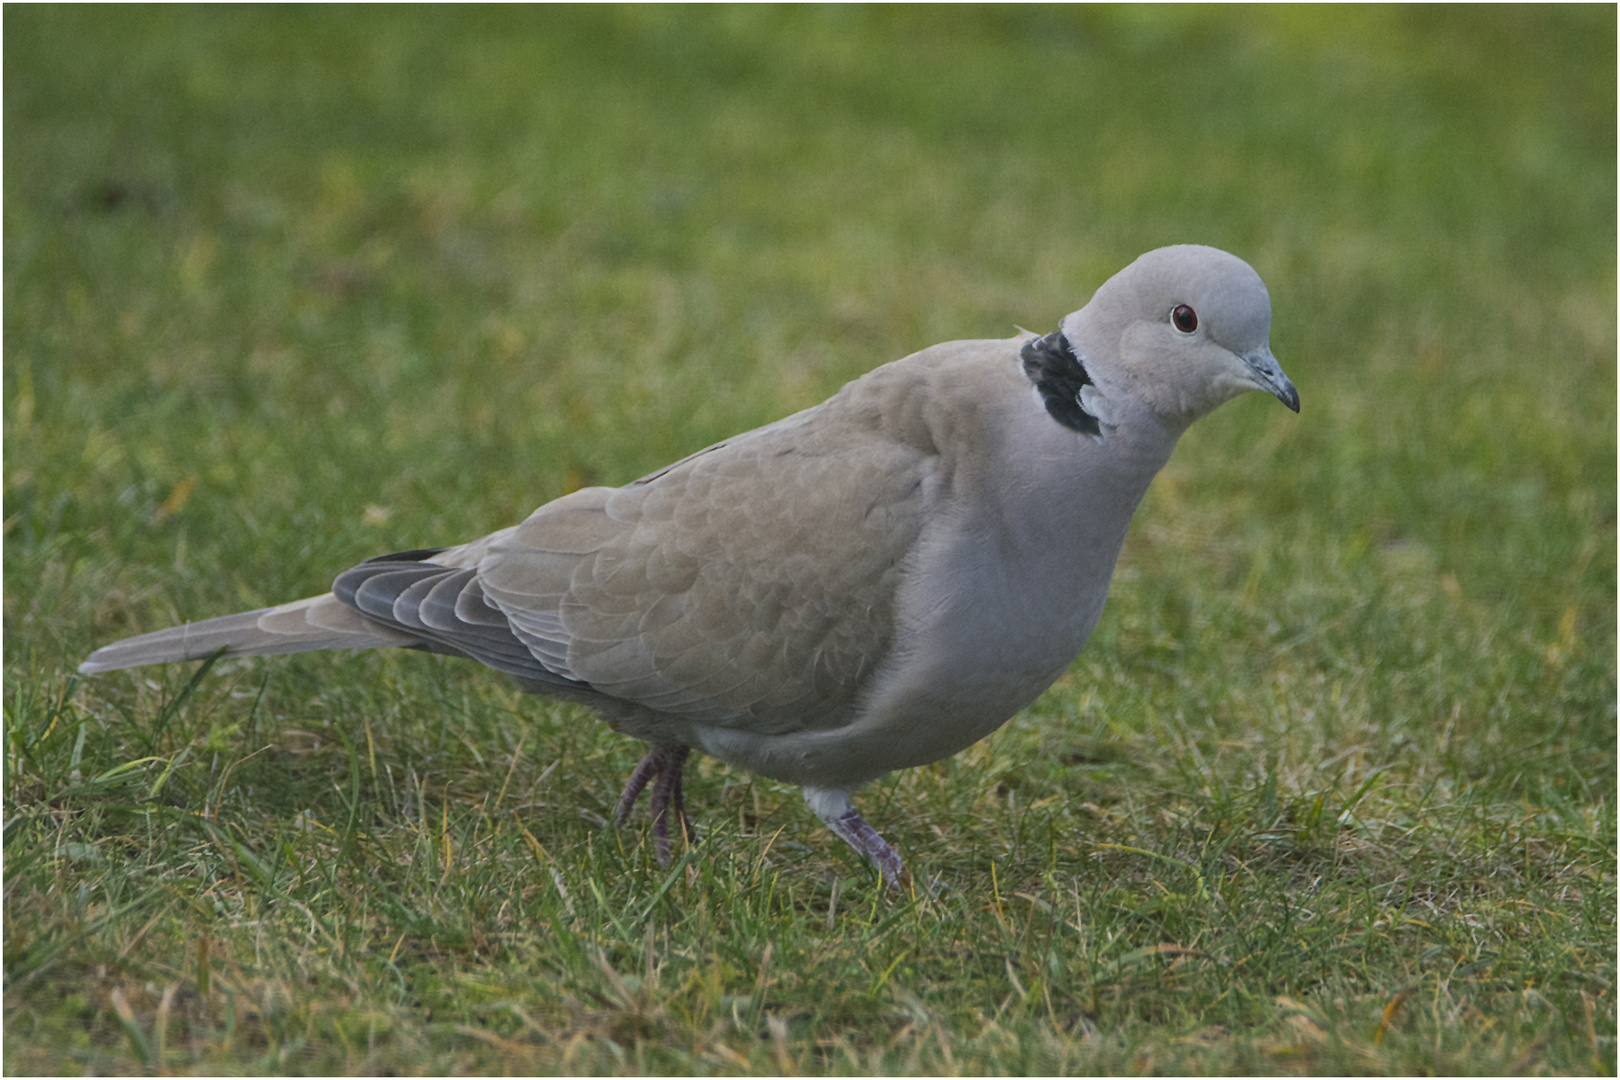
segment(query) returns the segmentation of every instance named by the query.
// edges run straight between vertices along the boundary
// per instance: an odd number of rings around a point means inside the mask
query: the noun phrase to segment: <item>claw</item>
[[[685,762],[690,753],[689,746],[652,746],[628,778],[615,815],[615,825],[620,828],[626,823],[641,792],[654,779],[649,802],[656,855],[661,866],[669,866],[672,857],[668,823],[671,810],[680,824],[683,836],[689,840],[692,836],[692,826],[684,810],[683,773]]]

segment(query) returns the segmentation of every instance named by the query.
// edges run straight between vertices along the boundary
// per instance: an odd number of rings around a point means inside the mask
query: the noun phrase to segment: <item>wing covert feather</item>
[[[862,683],[892,647],[899,576],[937,491],[932,437],[909,402],[925,381],[915,373],[878,370],[819,407],[717,445],[620,489],[586,489],[547,505],[490,544],[477,565],[486,600],[501,609],[524,640],[543,637],[545,665],[606,695],[714,725],[743,724],[762,734],[841,724]],[[806,424],[811,412],[833,413]]]

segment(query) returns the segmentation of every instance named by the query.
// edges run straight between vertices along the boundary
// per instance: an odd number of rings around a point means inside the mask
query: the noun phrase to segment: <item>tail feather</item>
[[[83,674],[92,675],[113,670],[206,657],[224,647],[226,656],[270,655],[322,650],[422,646],[423,639],[378,623],[343,604],[329,593],[283,605],[191,623],[116,642],[93,652],[78,670]]]

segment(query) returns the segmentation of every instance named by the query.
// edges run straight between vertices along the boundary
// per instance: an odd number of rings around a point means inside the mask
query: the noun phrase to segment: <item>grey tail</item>
[[[79,668],[81,674],[93,675],[118,669],[205,658],[224,648],[226,657],[281,654],[326,650],[424,646],[423,638],[366,617],[329,593],[283,605],[190,623],[113,643],[92,653]]]

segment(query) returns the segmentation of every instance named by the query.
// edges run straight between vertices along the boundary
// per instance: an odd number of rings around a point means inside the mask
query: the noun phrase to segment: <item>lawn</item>
[[[1616,1069],[1616,17],[1615,8],[122,8],[8,6],[4,12],[4,1066],[6,1073],[1614,1073]],[[317,593],[360,558],[488,533],[581,484],[621,484],[708,443],[812,404],[869,368],[938,341],[1049,329],[1141,251],[1174,241],[1217,244],[1254,264],[1273,295],[1273,347],[1304,399],[1301,416],[1251,394],[1194,427],[1142,504],[1097,635],[1063,679],[1023,715],[953,760],[883,779],[856,798],[927,887],[891,895],[786,787],[702,760],[688,778],[699,838],[661,869],[640,816],[618,833],[606,822],[641,749],[576,707],[528,697],[478,665],[415,653],[322,654],[76,676],[90,649],[128,634]]]

